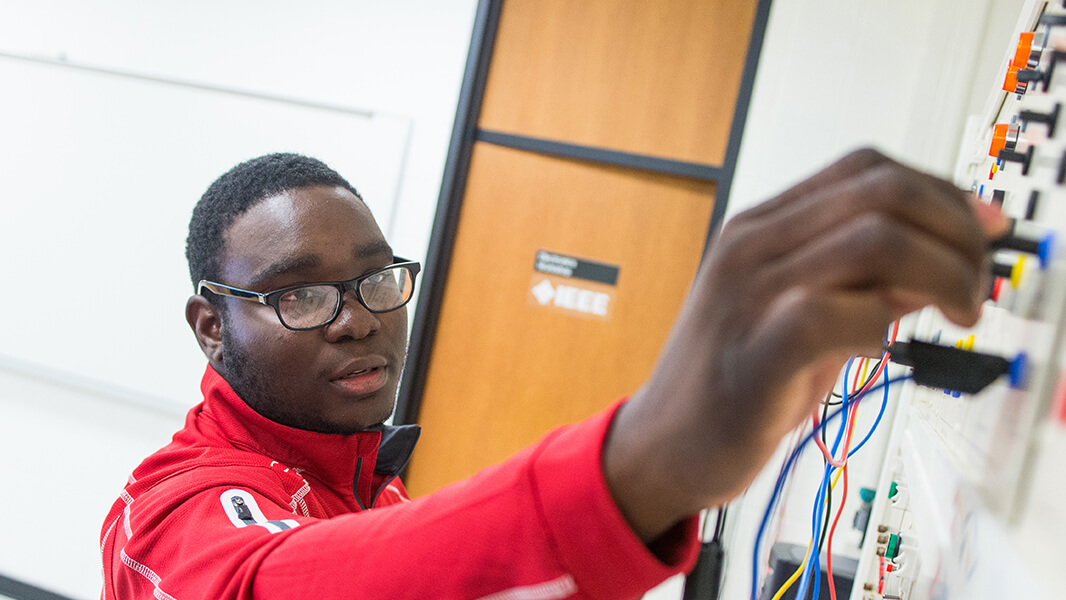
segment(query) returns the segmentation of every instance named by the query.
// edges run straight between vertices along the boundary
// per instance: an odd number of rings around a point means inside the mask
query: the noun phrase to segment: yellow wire
[[[803,560],[794,573],[785,581],[772,598],[771,600],[779,600],[788,590],[799,577],[804,570],[811,554],[811,549],[813,545],[813,537],[809,543]],[[836,469],[836,473],[831,483],[830,489],[834,489],[843,471],[842,469]],[[827,501],[827,509],[831,509],[828,505]]]
[[[807,551],[803,560],[800,565],[796,570],[782,585],[772,598],[772,600],[779,600],[787,591],[798,578],[804,569],[809,558],[811,549],[813,542],[813,538],[807,547]]]

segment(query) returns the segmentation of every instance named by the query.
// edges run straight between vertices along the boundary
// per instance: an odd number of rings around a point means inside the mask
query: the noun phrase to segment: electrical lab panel
[[[1004,358],[1011,369],[977,394],[905,383],[869,522],[851,598],[866,600],[941,600],[999,598],[1053,599],[1055,574],[1041,564],[1042,556],[1058,554],[1056,532],[1066,529],[1066,509],[1042,499],[1048,485],[1066,486],[1064,358],[1066,338],[1066,65],[1066,1],[1027,2],[1000,71],[985,114],[970,119],[957,164],[955,182],[984,202],[999,205],[1015,222],[1016,242],[995,251],[992,281],[980,321],[973,328],[959,328],[931,307],[903,321],[899,336]]]

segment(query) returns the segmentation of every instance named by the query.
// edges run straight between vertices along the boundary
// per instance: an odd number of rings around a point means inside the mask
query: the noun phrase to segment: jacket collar
[[[201,410],[190,414],[203,434],[225,443],[267,456],[287,466],[308,473],[334,488],[350,490],[360,464],[365,477],[372,472],[390,478],[399,474],[406,464],[420,435],[420,427],[416,425],[390,426],[381,425],[350,435],[319,433],[293,428],[267,419],[248,406],[221,376],[208,364],[201,384],[204,400]]]

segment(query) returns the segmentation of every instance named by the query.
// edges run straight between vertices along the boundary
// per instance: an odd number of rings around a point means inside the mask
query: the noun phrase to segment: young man
[[[630,598],[692,565],[697,546],[694,515],[702,508],[723,503],[744,489],[784,435],[814,409],[850,353],[877,350],[890,321],[932,302],[958,323],[972,324],[978,316],[986,268],[986,239],[1004,226],[999,214],[971,205],[963,191],[862,150],[729,223],[710,249],[654,373],[630,399],[579,425],[560,429],[509,461],[412,503],[397,478],[417,439],[417,427],[383,427],[393,405],[405,352],[407,303],[419,266],[396,257],[351,184],[317,160],[295,155],[269,155],[239,165],[212,184],[194,211],[186,250],[196,294],[189,299],[185,314],[209,363],[203,382],[204,402],[193,409],[172,442],[137,467],[102,530],[104,598]]]

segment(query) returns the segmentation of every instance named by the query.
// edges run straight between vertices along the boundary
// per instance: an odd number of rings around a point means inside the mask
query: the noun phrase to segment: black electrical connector
[[[965,350],[911,339],[909,342],[894,342],[886,348],[891,361],[901,365],[912,367],[914,382],[920,385],[976,395],[1001,376],[1009,375],[1012,387],[1020,386],[1025,364],[1025,355],[1021,354],[1012,360],[1000,356]]]
[[[1060,14],[1044,14],[1040,19],[1040,23],[1049,27],[1066,26],[1066,15]],[[1066,6],[1066,2],[1063,2],[1064,6]]]
[[[989,250],[993,250],[1007,249],[1029,254],[1038,255],[1041,250],[1041,240],[1036,240],[1019,236],[1014,232],[1014,223],[1012,222],[1011,226],[1007,233],[989,242]]]
[[[1061,104],[1056,103],[1052,111],[1048,113],[1042,113],[1030,110],[1022,110],[1019,114],[1019,119],[1022,123],[1021,131],[1025,131],[1029,123],[1037,122],[1047,125],[1047,132],[1049,139],[1054,137],[1061,107]]]
[[[1051,80],[1059,61],[1066,60],[1066,52],[1059,50],[1051,50],[1050,55],[1049,63],[1046,70],[1042,71],[1035,69],[1022,69],[1018,71],[1017,80],[1019,84],[1031,82],[1038,82],[1042,85],[1042,90],[1046,91],[1051,84]]]
[[[1040,197],[1040,191],[1033,189],[1030,194],[1027,203],[1024,219],[1028,221],[1032,221],[1035,215]],[[1066,179],[1066,174],[1060,174],[1060,177]],[[1063,168],[1060,164],[1060,173]],[[1064,153],[1064,158],[1066,158],[1066,153]]]
[[[1045,91],[1047,86],[1045,72],[1035,69],[1030,69],[1026,68],[1018,71],[1017,76],[1017,80],[1019,84],[1027,84],[1032,82],[1041,83]]]
[[[1012,219],[1006,233],[989,242],[989,250],[995,250],[1006,249],[1037,256],[1042,268],[1046,268],[1050,261],[1055,250],[1056,236],[1052,233],[1044,233],[1037,239],[1028,236],[1018,235],[1017,230],[1017,220]],[[1035,199],[1030,198],[1035,204]]]
[[[1002,207],[1005,201],[1005,190],[997,189],[993,191],[991,203],[999,207]]]
[[[1033,146],[1029,146],[1026,152],[1019,152],[1014,150],[1004,149],[999,151],[997,158],[1001,161],[1012,162],[1016,162],[1022,164],[1022,175],[1028,175],[1034,152]]]
[[[715,529],[711,540],[703,542],[699,554],[696,565],[686,578],[683,594],[683,600],[718,600],[719,596],[724,562],[724,549],[722,538],[726,515],[726,506],[719,509],[715,525]]]
[[[1014,270],[1014,265],[998,262],[994,262],[992,266],[992,274],[996,277],[1005,278],[1009,279],[1013,276]]]

